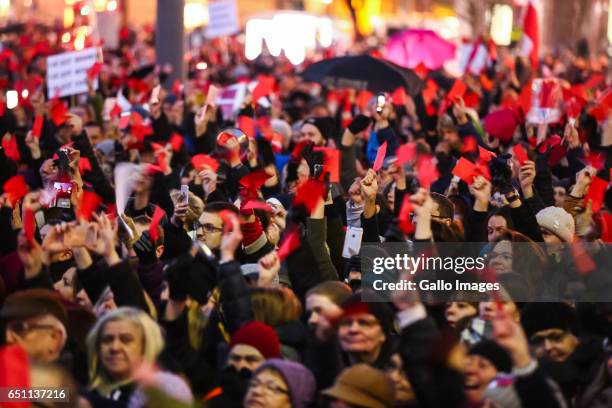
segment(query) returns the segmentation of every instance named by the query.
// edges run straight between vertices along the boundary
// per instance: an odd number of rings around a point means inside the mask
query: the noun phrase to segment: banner
[[[221,0],[217,1],[209,1],[208,12],[209,10],[209,23],[206,32],[206,37],[210,39],[223,36],[231,35],[237,33],[240,29],[236,4],[236,0]]]
[[[98,48],[89,48],[84,50],[53,55],[47,58],[47,78],[48,98],[61,97],[79,94],[87,92],[87,72],[97,60],[98,52]],[[98,86],[98,79],[96,78],[93,84],[95,90]]]

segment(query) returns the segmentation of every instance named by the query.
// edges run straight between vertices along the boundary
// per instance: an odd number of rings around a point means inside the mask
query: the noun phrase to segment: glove
[[[142,265],[149,265],[153,263],[157,260],[155,248],[153,244],[150,239],[149,231],[144,231],[141,236],[134,244],[134,249]]]
[[[349,131],[354,134],[360,133],[361,132],[365,130],[371,124],[372,120],[371,118],[362,114],[359,114],[354,118],[348,126]]]
[[[188,295],[190,286],[189,271],[193,262],[193,258],[188,253],[180,256],[173,262],[169,264],[165,270],[166,279],[168,283],[169,291],[169,298],[178,301],[185,301]]]

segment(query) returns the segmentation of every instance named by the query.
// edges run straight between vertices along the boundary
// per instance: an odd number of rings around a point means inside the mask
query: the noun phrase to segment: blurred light
[[[74,23],[74,12],[72,8],[73,7],[66,7],[64,10],[64,16],[63,20],[64,24],[64,27],[71,27]]]
[[[81,8],[80,13],[82,16],[86,16],[89,15],[90,11],[90,7],[87,5],[86,5]]]
[[[493,40],[497,45],[507,46],[511,44],[511,40],[513,17],[513,12],[511,6],[498,4],[493,7],[493,13],[491,21],[491,31],[490,33]]]
[[[93,4],[96,12],[101,12],[105,11],[107,1],[105,0],[94,0]]]
[[[108,2],[106,8],[107,11],[114,11],[116,10],[118,6],[117,1],[113,0],[112,0]]]
[[[333,30],[332,21],[328,18],[323,17],[318,19],[319,42],[322,47],[326,48],[332,45],[333,37]]]
[[[6,92],[6,100],[7,108],[10,109],[14,109],[18,104],[18,94],[16,90],[10,90]]]
[[[191,2],[185,4],[184,9],[184,27],[187,29],[192,29],[206,25],[208,22],[208,10],[203,3],[197,3]]]
[[[321,3],[326,4],[331,4],[333,0],[321,0]]]
[[[32,0],[24,0],[24,7],[31,7],[32,5]]]
[[[10,10],[10,0],[0,0],[0,16],[4,17],[7,16]]]
[[[262,53],[262,43],[264,35],[268,28],[267,20],[257,19],[249,19],[246,24],[245,34],[246,38],[245,43],[245,57],[250,60],[257,58]]]
[[[64,43],[69,43],[71,40],[71,34],[68,32],[66,32],[62,34],[61,41]]]
[[[198,62],[196,65],[196,69],[199,70],[203,70],[207,69],[207,63],[205,62]]]
[[[85,48],[85,36],[81,34],[78,34],[75,39],[74,42],[74,46],[75,50],[79,51]]]
[[[27,89],[23,89],[21,95],[22,99],[27,99],[29,95],[29,91]]]
[[[65,2],[67,6],[71,6],[75,4],[78,0],[65,0]]]

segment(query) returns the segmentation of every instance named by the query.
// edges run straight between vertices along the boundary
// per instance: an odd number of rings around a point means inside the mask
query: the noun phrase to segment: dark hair
[[[431,221],[431,228],[433,237],[435,242],[460,242],[464,241],[462,230],[457,224],[453,222],[449,225],[443,222],[433,219]]]
[[[514,227],[510,211],[508,207],[501,207],[493,210],[488,214],[487,219],[487,224],[489,220],[489,219],[494,216],[498,216],[503,217],[506,221],[508,230],[509,229],[513,229]]]
[[[215,201],[208,204],[204,207],[203,212],[214,213],[218,213],[222,211],[226,210],[230,211],[236,215],[240,215],[239,209],[234,205],[230,203],[222,201]]]
[[[438,204],[440,216],[442,218],[450,218],[452,221],[454,214],[454,207],[452,201],[444,195],[438,193],[432,192],[431,197],[434,202]]]

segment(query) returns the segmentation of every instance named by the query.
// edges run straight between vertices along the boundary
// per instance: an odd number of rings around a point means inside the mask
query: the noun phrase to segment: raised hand
[[[39,138],[33,136],[32,131],[28,131],[26,135],[25,142],[31,153],[32,158],[34,159],[38,159],[41,157],[41,153],[39,141]]]
[[[519,368],[523,368],[531,363],[532,358],[529,352],[529,348],[526,336],[523,330],[519,324],[510,318],[508,314],[503,311],[498,311],[496,317],[492,320],[494,340],[509,353],[513,361],[515,367]]]
[[[235,256],[235,252],[242,242],[243,235],[241,231],[239,219],[234,213],[227,213],[228,222],[230,223],[229,228],[225,224],[225,230],[222,237],[220,250],[221,254],[221,261],[224,262],[233,261]]]
[[[488,205],[491,198],[492,191],[492,187],[490,182],[484,177],[479,175],[474,178],[474,182],[469,187],[470,193],[474,196],[475,200],[474,206],[474,210],[482,212],[486,212],[488,209]]]
[[[215,191],[217,187],[217,182],[218,174],[210,169],[206,168],[198,174],[199,177],[202,181],[202,187],[204,191],[206,197],[208,197],[211,193]]]
[[[263,257],[258,261],[259,271],[258,286],[271,286],[273,283],[275,278],[280,270],[280,260],[276,251],[272,251]]]
[[[536,167],[535,162],[527,159],[521,167],[519,171],[519,179],[521,186],[522,191],[525,198],[529,198],[533,196],[533,184],[536,174]]]
[[[101,214],[99,215],[94,213],[93,216],[95,222],[97,234],[97,239],[94,241],[85,243],[88,249],[104,257],[104,258],[109,266],[113,266],[121,261],[115,249],[115,238],[117,234],[117,225],[114,226],[106,214]]]
[[[24,274],[26,279],[31,279],[38,275],[42,269],[43,261],[46,257],[43,253],[41,246],[34,239],[32,243],[29,243],[23,231],[19,233],[17,240],[17,253],[24,267]]]
[[[77,136],[81,134],[83,129],[83,121],[78,115],[71,113],[68,114],[68,120],[67,118],[66,124],[71,127],[71,132],[73,136]]]

